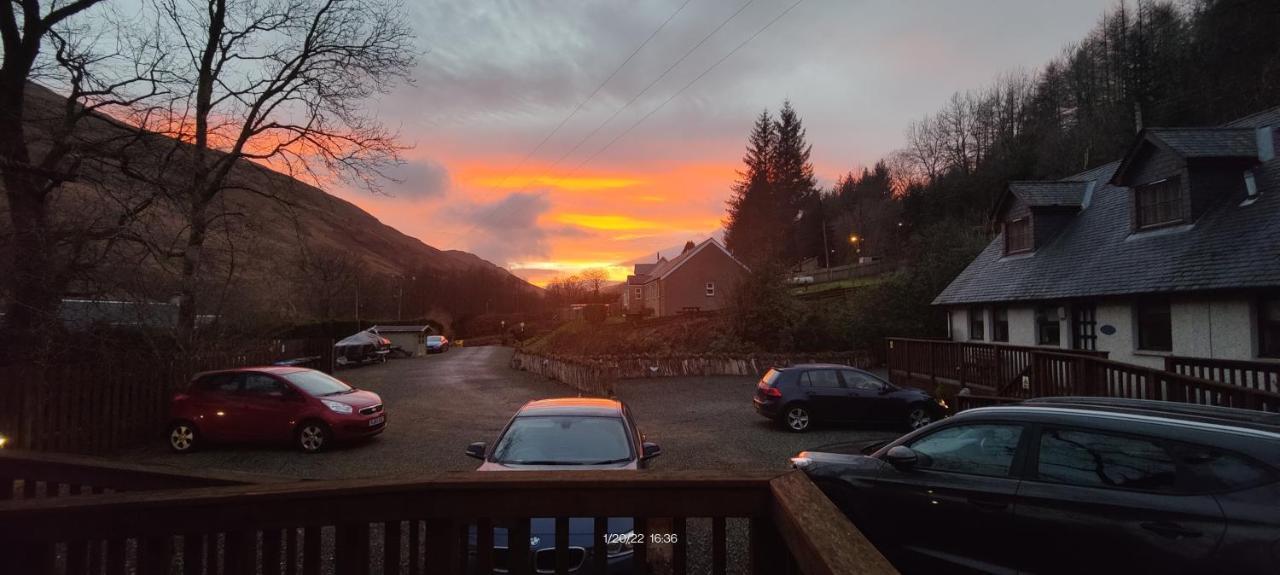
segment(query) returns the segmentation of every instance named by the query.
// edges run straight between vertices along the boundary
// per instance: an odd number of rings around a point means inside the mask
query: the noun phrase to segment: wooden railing
[[[889,375],[896,383],[918,386],[919,382],[928,381],[931,388],[941,382],[961,387],[967,386],[979,389],[986,394],[998,396],[1018,396],[1028,387],[1033,354],[1044,352],[1044,348],[1017,346],[1001,344],[902,338],[887,338],[886,353]],[[1105,358],[1107,352],[1069,351],[1063,350],[1067,353]]]
[[[611,517],[634,518],[633,533],[646,535],[646,543],[633,546],[631,571],[685,573],[695,564],[691,553],[704,552],[712,573],[725,573],[732,564],[758,574],[797,573],[812,575],[896,573],[893,567],[801,472],[778,473],[654,472],[584,472],[442,473],[411,481],[366,480],[200,488],[0,502],[0,552],[7,572],[27,574],[139,573],[228,574],[490,573],[503,568],[514,574],[530,574],[535,568],[531,537],[554,539],[547,558],[558,574],[572,571],[569,518],[594,517],[591,549],[601,551]],[[605,562],[619,557],[576,551],[585,572],[602,573]],[[549,518],[555,529],[531,534],[531,518]],[[495,537],[509,540],[507,549],[495,543]]]
[[[1147,399],[1226,406],[1275,412],[1280,410],[1280,393],[1109,360],[1101,357],[1031,348],[1014,348],[1010,350],[986,350],[979,344],[932,340],[907,340],[892,338],[889,342],[889,374],[894,379],[912,378],[954,384],[968,383],[974,385],[997,383],[1010,374],[1016,374],[1018,384],[998,387],[996,393],[978,394],[1003,399],[1023,399],[1035,397],[1071,395]],[[984,380],[973,378],[972,374],[981,372],[964,366],[975,354],[997,354],[999,367],[991,371],[999,375]],[[967,402],[970,406],[983,400],[974,399]]]
[[[130,491],[142,491],[164,489],[184,489],[198,487],[243,485],[286,482],[286,479],[273,476],[225,472],[192,473],[151,466],[136,465],[80,456],[28,452],[6,449],[0,451],[0,500],[53,498]]]
[[[1170,356],[1165,358],[1165,371],[1255,389],[1280,393],[1280,362],[1267,362]]]

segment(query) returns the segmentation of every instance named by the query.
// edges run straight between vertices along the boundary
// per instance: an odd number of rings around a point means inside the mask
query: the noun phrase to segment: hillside
[[[387,299],[405,297],[405,313],[459,315],[474,311],[454,308],[475,304],[464,293],[453,298],[448,291],[468,292],[483,284],[517,293],[500,301],[536,296],[541,291],[506,270],[469,252],[438,249],[387,225],[350,202],[267,167],[246,161],[233,168],[219,209],[225,211],[206,247],[208,288],[221,308],[212,312],[231,313],[234,307],[247,316],[264,313],[292,321],[339,318],[356,313],[356,304],[364,317],[390,317],[401,312],[400,302]],[[163,195],[128,227],[128,242],[118,242],[94,264],[96,272],[73,281],[74,293],[166,301],[175,291],[176,261],[170,251],[184,232],[181,201]],[[114,219],[125,205],[133,204],[155,191],[123,176],[111,161],[86,163],[79,181],[66,185],[52,204],[52,214],[64,230],[85,230]],[[32,85],[28,92],[29,140],[38,151],[62,113],[65,99],[46,89]],[[155,165],[155,155],[174,146],[173,140],[152,134],[146,141],[115,150],[134,166]],[[82,121],[75,134],[78,140],[94,143],[109,142],[127,133],[115,119],[96,117]],[[10,226],[5,199],[0,197],[0,251],[5,251]],[[160,176],[170,182],[180,181],[181,174],[165,173]],[[422,284],[409,284],[405,277]]]

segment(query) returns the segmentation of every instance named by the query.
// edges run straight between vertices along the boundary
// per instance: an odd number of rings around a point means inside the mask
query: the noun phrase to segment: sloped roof
[[[938,305],[1060,299],[1130,294],[1280,287],[1280,158],[1253,167],[1260,196],[1253,202],[1242,206],[1243,197],[1220,200],[1192,224],[1131,234],[1129,188],[1110,183],[1120,163],[1114,162],[1064,179],[1079,182],[1096,182],[1088,208],[1081,211],[1052,241],[1029,255],[1003,256],[1004,237],[998,236],[933,300]],[[1254,115],[1255,121],[1280,121],[1280,107],[1272,115]],[[1248,129],[1254,145],[1257,137]]]
[[[713,238],[708,238],[691,249],[684,251],[679,255],[669,260],[663,260],[650,270],[645,277],[637,277],[637,283],[647,283],[654,280],[665,278],[701,251],[709,246],[720,250],[745,269],[749,269],[729,253],[726,248]]]
[[[1153,128],[1146,131],[1152,136],[1160,140],[1182,156],[1190,158],[1240,158],[1257,157],[1257,144],[1255,130],[1247,128]]]
[[[1073,181],[1014,181],[1009,184],[1009,191],[1015,196],[1030,206],[1064,206],[1079,207],[1089,186],[1089,182]]]
[[[417,332],[432,331],[431,327],[427,325],[389,325],[385,326],[377,325],[369,329],[379,333],[410,333]]]

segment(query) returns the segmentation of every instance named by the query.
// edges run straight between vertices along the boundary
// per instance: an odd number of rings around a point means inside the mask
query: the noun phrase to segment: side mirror
[[[483,460],[485,457],[487,446],[485,442],[476,442],[471,444],[467,447],[465,452],[467,456]]]
[[[900,469],[909,469],[915,466],[918,460],[918,455],[911,448],[900,445],[890,448],[885,455],[885,460],[894,466]]]
[[[663,454],[661,448],[658,444],[651,442],[644,442],[642,445],[642,455],[641,459],[648,460]]]

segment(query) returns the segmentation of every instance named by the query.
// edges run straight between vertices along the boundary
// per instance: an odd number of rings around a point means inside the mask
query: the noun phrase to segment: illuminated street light
[[[861,238],[855,234],[849,237],[849,241],[852,243],[856,243],[860,241]]]

